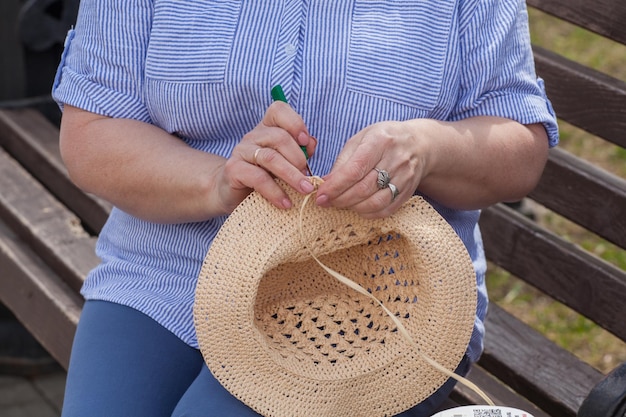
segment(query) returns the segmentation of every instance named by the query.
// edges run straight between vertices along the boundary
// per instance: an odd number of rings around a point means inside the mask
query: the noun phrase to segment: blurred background
[[[53,123],[58,125],[60,120],[60,112],[50,95],[51,87],[62,50],[65,34],[75,21],[79,0],[0,0],[0,108],[11,108],[30,107],[38,109]],[[60,371],[60,367],[18,321],[6,307],[0,304],[0,375],[9,375],[32,376]]]
[[[0,0],[0,107],[36,107],[57,125],[60,118],[60,112],[50,97],[50,90],[67,31],[75,22],[79,0]]]

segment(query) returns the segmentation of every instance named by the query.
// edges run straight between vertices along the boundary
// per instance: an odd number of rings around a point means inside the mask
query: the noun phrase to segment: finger
[[[368,199],[348,208],[355,211],[365,218],[380,218],[387,217],[395,212],[401,206],[404,201],[404,196],[396,195],[395,200],[393,194],[389,187],[384,189],[379,190]]]
[[[367,200],[379,191],[376,181],[377,175],[376,171],[371,170],[362,180],[356,183],[332,200],[332,206],[338,208],[350,208],[363,201]],[[331,203],[330,199],[327,204]],[[318,193],[323,192],[318,190]]]
[[[278,101],[273,103],[272,103],[266,112],[262,121],[262,124],[269,127],[277,127],[287,131],[294,140],[301,146],[309,146],[310,137],[306,125],[300,115],[290,106],[286,103]]]
[[[309,157],[313,156],[317,147],[318,141],[315,137],[311,136],[309,136],[308,143],[303,145],[302,144],[299,146],[306,146],[307,154]]]
[[[356,184],[364,180],[366,176],[370,175],[382,157],[383,149],[372,142],[362,141],[358,139],[350,139],[338,157],[330,173],[324,177],[325,182],[319,186],[318,195],[318,204],[320,204],[320,200],[334,201]]]
[[[224,171],[224,175],[227,179],[225,185],[228,193],[232,194],[232,210],[251,190],[256,190],[273,205],[279,208],[286,209],[290,208],[292,204],[285,192],[276,182],[269,172],[259,167],[242,160],[235,161],[229,160],[225,166]]]
[[[297,144],[305,150],[305,154],[308,158],[313,155],[317,146],[317,139],[309,134],[307,127],[300,115],[290,106],[286,102],[278,101],[272,104],[268,109],[261,123],[269,127],[277,127],[286,131],[295,140]]]
[[[284,168],[272,166],[277,160],[280,165],[281,161],[270,156],[266,156],[262,165],[259,161],[259,148],[266,148],[275,150],[283,156],[285,160],[295,167],[303,174],[306,168],[306,160],[305,155],[302,150],[288,132],[280,128],[276,127],[259,126],[245,135],[242,141],[237,147],[237,151],[243,159],[255,165],[261,165],[266,169],[273,172],[284,172]]]
[[[263,169],[274,176],[283,180],[293,188],[303,194],[307,194],[313,191],[314,187],[308,178],[303,174],[302,170],[285,158],[281,152],[275,149],[267,147],[257,148],[254,152],[253,159],[256,166]],[[297,157],[303,161],[305,160],[301,150],[297,149],[296,153],[300,152]]]

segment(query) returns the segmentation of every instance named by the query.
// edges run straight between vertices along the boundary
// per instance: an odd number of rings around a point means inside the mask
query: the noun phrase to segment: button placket
[[[296,82],[295,83],[301,41],[300,36],[304,19],[305,2],[298,0],[289,0],[284,3],[281,18],[281,32],[278,42],[275,61],[272,78],[275,84],[281,84],[288,96],[292,95]]]

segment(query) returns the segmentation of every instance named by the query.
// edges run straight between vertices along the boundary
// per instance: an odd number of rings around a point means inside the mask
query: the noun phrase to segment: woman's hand
[[[292,206],[286,194],[274,181],[274,177],[279,178],[301,193],[310,193],[314,188],[312,184],[305,176],[306,158],[300,146],[305,146],[309,156],[315,152],[316,140],[310,136],[302,119],[290,106],[282,102],[275,102],[268,109],[263,119],[253,130],[248,133],[234,149],[231,156],[225,163],[217,178],[220,199],[226,213],[230,213],[249,193],[253,189],[257,191],[278,208],[288,208]]]
[[[66,105],[62,119],[60,140],[61,152],[71,178],[81,189],[110,201],[113,205],[141,219],[162,223],[174,223],[200,221],[230,213],[254,188],[277,207],[286,208],[292,206],[283,190],[274,182],[273,177],[281,178],[300,192],[307,193],[313,189],[304,173],[306,162],[300,146],[305,146],[310,156],[314,153],[316,142],[309,134],[300,116],[288,104],[277,102],[268,108],[262,121],[240,141],[229,159],[192,148],[179,138],[153,125],[135,120],[110,118]]]
[[[370,126],[359,132],[348,141],[338,157],[330,173],[324,177],[324,183],[319,186],[316,202],[322,207],[332,206],[340,208],[348,208],[356,211],[365,217],[382,217],[390,215],[404,202],[411,197],[420,182],[424,170],[426,152],[421,151],[424,143],[419,140],[406,122],[382,122]],[[389,175],[390,185],[380,189],[377,183],[379,171],[386,171]],[[394,187],[398,192],[394,196]]]
[[[483,208],[500,201],[516,201],[522,198],[536,186],[547,160],[548,142],[546,131],[541,124],[523,125],[513,120],[488,116],[480,116],[453,122],[445,122],[429,119],[418,119],[401,122],[383,122],[372,125],[359,132],[346,143],[333,168],[319,187],[316,200],[318,205],[353,209],[365,217],[383,217],[391,214],[417,190],[449,208],[466,210]],[[379,189],[377,184],[378,170],[389,172],[390,187]],[[395,187],[398,191],[396,199],[392,191]]]

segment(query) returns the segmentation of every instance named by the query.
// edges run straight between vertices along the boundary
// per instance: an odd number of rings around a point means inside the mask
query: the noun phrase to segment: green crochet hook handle
[[[277,84],[271,90],[271,95],[273,100],[276,101],[281,101],[287,103],[288,103],[281,85]],[[308,162],[309,157],[308,153],[306,149],[306,146],[300,146]]]

